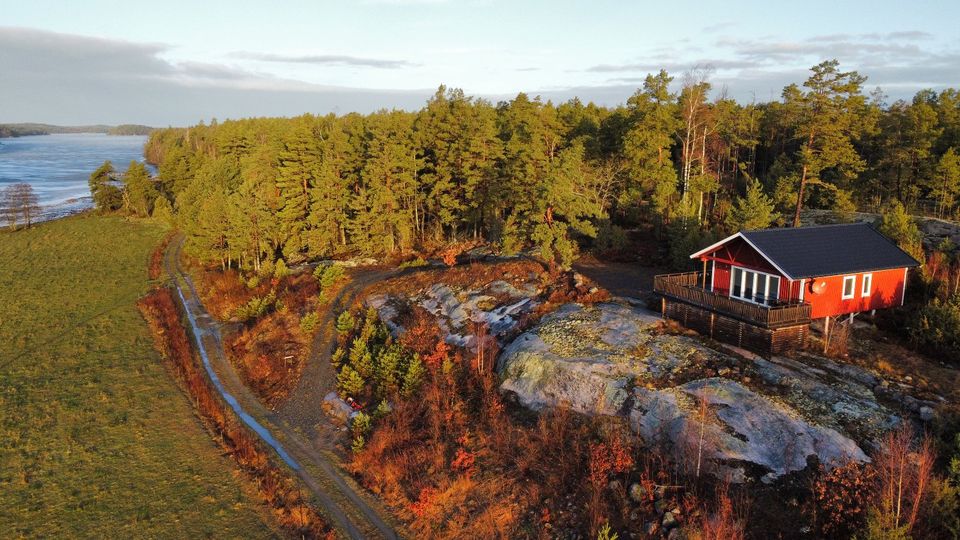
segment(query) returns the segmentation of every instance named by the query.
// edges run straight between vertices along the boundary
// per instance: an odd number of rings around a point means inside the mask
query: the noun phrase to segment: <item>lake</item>
[[[111,136],[103,134],[55,134],[0,139],[0,189],[10,184],[24,182],[32,185],[43,208],[43,219],[49,219],[93,207],[88,186],[88,175],[106,160],[111,160],[119,172],[127,168],[131,160],[143,161],[143,147],[148,137],[142,136]]]

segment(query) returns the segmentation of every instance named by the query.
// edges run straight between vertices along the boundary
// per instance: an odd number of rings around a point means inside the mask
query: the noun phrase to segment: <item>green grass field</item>
[[[113,217],[79,216],[44,224],[18,233],[0,233],[0,528],[3,537],[190,538],[260,538],[278,536],[267,509],[258,503],[253,490],[228,457],[223,455],[193,414],[189,403],[164,368],[135,302],[148,288],[147,269],[149,254],[165,232],[160,226]]]

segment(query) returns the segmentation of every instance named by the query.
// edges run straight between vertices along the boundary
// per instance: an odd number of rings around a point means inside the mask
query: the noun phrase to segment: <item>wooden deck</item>
[[[766,306],[735,299],[712,292],[701,287],[701,273],[697,272],[659,275],[654,277],[654,291],[664,297],[683,302],[754,325],[770,329],[809,324],[811,320],[811,305],[806,303],[787,303],[771,306]]]

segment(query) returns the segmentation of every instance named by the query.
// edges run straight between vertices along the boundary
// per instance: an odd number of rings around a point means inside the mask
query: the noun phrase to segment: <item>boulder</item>
[[[346,425],[355,413],[352,407],[343,400],[334,392],[329,392],[324,398],[322,405],[324,412],[342,424]]]
[[[637,503],[643,503],[646,499],[647,493],[645,489],[640,483],[634,483],[630,485],[629,491],[629,495],[632,500]]]
[[[581,413],[623,416],[648,444],[667,445],[677,455],[687,455],[697,443],[700,424],[697,403],[700,398],[707,402],[703,453],[706,470],[735,482],[766,475],[768,480],[805,468],[813,455],[826,465],[852,459],[866,462],[867,456],[845,427],[867,425],[879,428],[896,424],[897,418],[875,401],[871,388],[876,378],[838,365],[818,365],[778,358],[773,361],[726,356],[705,346],[695,338],[665,334],[659,330],[659,316],[642,309],[611,302],[588,306],[568,304],[542,319],[539,325],[518,337],[503,350],[498,362],[502,391],[515,394],[519,402],[532,409],[565,405]],[[724,376],[705,376],[704,363],[729,365],[714,372]],[[857,434],[873,432],[857,427]],[[757,377],[742,376],[748,372]]]
[[[476,288],[462,289],[442,283],[435,283],[407,299],[381,294],[368,296],[365,302],[367,306],[375,308],[384,322],[394,335],[400,335],[404,329],[396,322],[404,304],[418,305],[436,317],[437,323],[449,344],[472,349],[475,345],[474,323],[486,324],[489,335],[496,337],[507,335],[516,329],[522,316],[536,308],[539,303],[537,296],[539,292],[534,283],[524,283],[519,287],[502,280],[497,280]]]

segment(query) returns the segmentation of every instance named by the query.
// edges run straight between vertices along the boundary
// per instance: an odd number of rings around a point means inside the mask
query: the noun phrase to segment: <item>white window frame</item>
[[[856,294],[856,275],[848,275],[843,277],[841,291],[842,299],[846,300],[855,298]],[[848,280],[852,280],[853,283],[850,289],[850,293],[849,296],[846,292],[846,284]]]
[[[867,273],[862,275],[861,288],[861,297],[870,297],[872,294],[872,273]]]
[[[735,265],[731,265],[730,270],[730,281],[728,291],[729,297],[735,299],[763,306],[770,306],[769,301],[769,296],[770,286],[773,278],[777,278],[777,301],[780,300],[779,288],[784,278],[780,275],[772,274]],[[749,298],[742,296],[746,288],[746,276],[748,272],[754,275],[753,282],[751,288],[755,297],[756,293],[755,287],[758,275],[766,275],[766,284],[764,292],[764,302],[758,302],[754,300],[753,296]],[[736,269],[741,270],[741,279],[740,288],[741,296],[737,296],[733,294],[734,289],[733,278]]]

